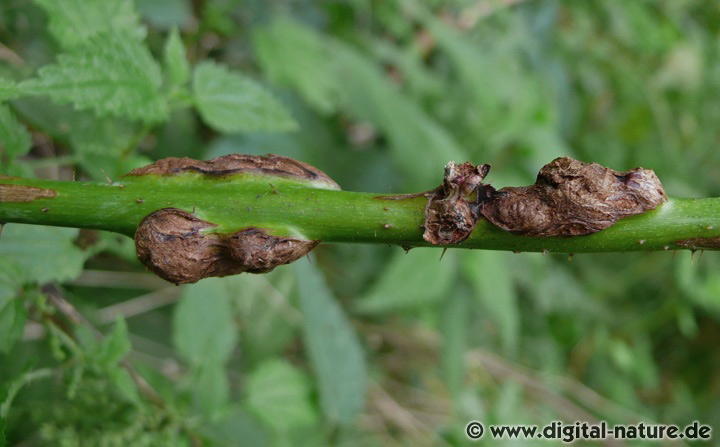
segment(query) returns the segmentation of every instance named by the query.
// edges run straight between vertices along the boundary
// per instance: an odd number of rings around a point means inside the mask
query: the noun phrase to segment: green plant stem
[[[249,227],[266,228],[278,236],[298,236],[326,242],[343,242],[397,244],[405,247],[426,246],[421,230],[427,198],[420,196],[399,199],[377,194],[317,189],[274,176],[246,174],[208,179],[196,174],[162,177],[155,176],[127,177],[115,183],[70,182],[4,177],[0,177],[0,185],[22,185],[56,191],[55,197],[35,199],[29,202],[9,202],[0,197],[0,221],[106,230],[133,236],[136,228],[145,216],[161,208],[172,207],[195,213],[198,218],[217,224],[211,231],[234,232]],[[720,198],[701,199],[672,199],[654,211],[623,219],[607,229],[592,235],[562,238],[536,238],[514,235],[499,228],[482,219],[470,237],[457,247],[496,250],[579,253],[596,252],[646,251],[689,248],[677,244],[679,240],[720,237]]]

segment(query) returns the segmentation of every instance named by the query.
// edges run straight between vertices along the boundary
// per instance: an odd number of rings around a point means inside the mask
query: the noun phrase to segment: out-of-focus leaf
[[[465,355],[467,347],[468,319],[468,298],[465,290],[457,290],[445,297],[441,310],[442,352],[442,367],[446,384],[455,399],[460,398],[466,370],[465,366],[466,362]]]
[[[93,37],[101,33],[109,31],[126,33],[128,39],[139,40],[144,38],[146,33],[145,28],[141,25],[133,4],[132,0],[33,0],[47,12],[49,19],[49,28],[53,35],[62,46],[69,48],[85,43]]]
[[[289,302],[291,292],[295,285],[295,276],[292,269],[277,269],[272,272],[261,275],[239,275],[228,280],[233,282],[233,289],[243,291],[235,294],[235,303],[241,323],[242,352],[247,361],[256,363],[260,360],[281,354],[293,340],[299,330],[300,323],[302,319],[301,313]]]
[[[405,176],[408,187],[417,189],[426,188],[428,180],[440,178],[438,169],[449,161],[466,159],[465,155],[450,133],[425,113],[419,105],[401,92],[372,60],[347,45],[327,37],[318,35],[308,28],[284,19],[257,33],[255,41],[261,64],[275,81],[293,86],[313,105],[324,113],[338,109],[347,112],[357,120],[370,122],[388,136],[395,163]]]
[[[24,95],[47,95],[59,103],[72,103],[79,110],[91,109],[101,116],[125,117],[150,123],[161,121],[166,118],[168,112],[167,99],[159,92],[162,80],[159,66],[143,43],[124,34],[101,34],[91,39],[86,43],[58,56],[56,63],[40,68],[37,79],[31,79],[20,83],[18,87]]]
[[[249,409],[260,419],[270,427],[280,432],[314,424],[318,419],[317,409],[313,404],[311,398],[311,385],[306,375],[291,364],[283,360],[270,360],[261,364],[249,375],[246,389]]]
[[[128,401],[140,406],[141,401],[139,393],[136,385],[127,369],[119,367],[115,367],[107,369],[106,373],[111,382]]]
[[[4,100],[13,98],[18,96],[18,91],[15,82],[6,78],[0,77],[0,101],[4,101]]]
[[[382,275],[373,285],[367,295],[359,299],[356,307],[357,311],[365,313],[380,313],[418,307],[442,300],[448,293],[452,293],[453,288],[452,281],[455,276],[457,261],[457,253],[452,250],[447,251],[441,260],[441,252],[434,249],[417,248],[407,253],[399,252],[390,260]]]
[[[196,369],[193,381],[192,391],[193,397],[195,402],[205,415],[212,415],[223,408],[230,398],[230,384],[223,364],[209,362],[200,366]]]
[[[118,318],[112,333],[104,338],[99,350],[96,360],[103,367],[109,368],[118,364],[131,350],[131,344],[128,337],[127,325],[124,318]]]
[[[192,18],[192,13],[191,2],[188,0],[135,0],[135,4],[142,17],[156,27],[164,29],[169,29],[175,27],[182,27],[188,23]]]
[[[187,59],[185,47],[181,39],[178,29],[174,28],[168,35],[164,50],[164,60],[168,78],[171,85],[176,86],[181,86],[187,83],[190,79],[190,66]]]
[[[14,345],[22,336],[24,326],[27,315],[27,311],[24,304],[23,300],[19,297],[7,299],[0,297],[0,354],[9,352]]]
[[[42,283],[52,281],[62,282],[76,278],[82,271],[86,254],[72,242],[78,235],[77,229],[18,224],[5,224],[0,241],[0,256],[8,258],[18,265],[22,270],[25,279]]]
[[[224,66],[206,60],[195,67],[193,78],[193,89],[196,105],[203,119],[212,127],[221,132],[288,131],[297,129],[297,124],[282,104],[260,84],[242,74],[230,71]]]
[[[223,414],[219,419],[212,420],[198,428],[204,436],[211,440],[213,446],[224,447],[237,447],[241,439],[240,446],[257,447],[265,447],[269,445],[269,437],[267,431],[257,418],[252,415],[245,407],[238,404],[231,404],[227,412]]]
[[[322,408],[329,419],[341,423],[350,423],[362,409],[365,399],[367,376],[366,365],[363,351],[356,334],[346,314],[332,295],[321,274],[314,265],[307,262],[298,262],[294,264],[297,274],[301,308],[303,315],[303,340],[319,385]]]
[[[107,175],[114,179],[127,172],[135,166],[129,167],[130,157],[122,157],[131,147],[133,139],[138,132],[137,125],[127,120],[110,117],[99,118],[91,111],[73,110],[72,106],[53,103],[44,97],[28,97],[14,101],[13,105],[20,115],[27,117],[29,124],[69,146],[79,164],[88,176],[98,181],[105,181]]]
[[[310,31],[298,23],[290,20],[278,20],[270,26],[255,31],[254,38],[255,49],[267,75],[273,82],[290,84],[297,88],[310,104],[323,113],[329,113],[334,112],[339,101],[339,88],[342,84],[342,79],[335,78],[333,70],[333,55],[323,42],[323,37]]]
[[[508,270],[510,254],[506,253],[485,251],[480,250],[464,253],[462,266],[464,275],[473,287],[477,299],[490,320],[498,326],[501,342],[506,351],[512,352],[517,348],[520,330],[520,310],[517,303],[517,296],[513,286],[513,282]]]
[[[187,362],[196,367],[209,363],[224,365],[229,358],[237,340],[237,334],[231,306],[231,301],[226,282],[219,278],[207,278],[195,284],[185,286],[181,301],[176,307],[173,322],[173,339],[175,347]]]
[[[6,156],[11,160],[19,156],[26,154],[31,148],[31,137],[24,125],[19,122],[10,108],[4,105],[0,105],[0,147],[4,149]]]

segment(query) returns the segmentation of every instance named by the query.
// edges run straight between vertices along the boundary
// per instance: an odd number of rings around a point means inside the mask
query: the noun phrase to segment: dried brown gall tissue
[[[159,160],[152,164],[131,171],[125,176],[138,176],[151,175],[170,176],[190,172],[197,172],[212,177],[218,177],[251,172],[310,182],[316,185],[321,185],[327,188],[340,190],[340,187],[328,176],[322,171],[308,164],[287,157],[271,154],[261,156],[255,155],[231,154],[204,161],[187,158],[180,158],[170,157]]]
[[[563,156],[552,161],[539,171],[535,184],[524,187],[508,187],[498,190],[481,182],[489,170],[489,165],[481,165],[473,169],[471,164],[456,165],[452,162],[446,169],[443,185],[430,193],[425,215],[425,240],[435,245],[459,243],[467,238],[481,215],[497,226],[515,234],[536,237],[565,237],[591,234],[607,228],[622,218],[651,211],[668,199],[659,180],[652,170],[637,168],[630,171],[618,172],[595,163],[585,163]],[[471,187],[476,191],[472,200]]]
[[[207,233],[203,231],[216,225],[200,219],[185,211],[173,208],[164,208],[145,217],[136,231],[135,242],[138,257],[145,266],[159,276],[176,284],[193,283],[207,277],[221,277],[245,272],[262,273],[270,271],[277,266],[290,263],[304,256],[320,242],[273,236],[258,228],[248,228],[232,234]]]
[[[471,163],[458,164],[451,162],[446,165],[443,184],[426,194],[428,201],[425,210],[425,217],[423,238],[434,245],[456,244],[465,240],[470,234],[477,223],[479,216],[479,209],[475,196],[490,168],[488,164],[475,166]]]

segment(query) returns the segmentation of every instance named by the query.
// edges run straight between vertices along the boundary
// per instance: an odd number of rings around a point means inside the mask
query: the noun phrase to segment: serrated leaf
[[[213,128],[221,132],[291,131],[297,128],[297,124],[282,104],[259,83],[241,74],[229,71],[226,67],[206,60],[195,67],[193,78],[193,91],[196,105],[204,121]]]
[[[76,278],[82,271],[86,254],[73,243],[78,233],[77,229],[18,224],[5,224],[0,241],[0,256],[6,257],[16,263],[21,269],[26,280],[36,281],[42,283],[52,281],[64,282]]]
[[[10,108],[4,105],[0,105],[0,147],[4,150],[5,156],[11,160],[17,157],[25,154],[30,150],[32,142],[30,134],[25,126],[20,123]]]
[[[139,405],[141,401],[136,385],[127,369],[117,367],[109,370],[107,372],[108,377],[112,383],[128,401]]]
[[[356,308],[359,312],[370,313],[380,313],[423,306],[441,300],[450,289],[452,280],[455,275],[458,254],[450,250],[440,259],[441,253],[435,249],[419,248],[407,253],[398,252],[389,262],[385,269],[383,274],[373,285],[367,295],[358,300]]]
[[[249,375],[246,387],[247,391],[248,407],[258,418],[277,431],[285,431],[295,428],[311,425],[318,420],[317,410],[313,405],[311,399],[311,387],[308,378],[298,369],[284,360],[274,359],[263,363],[259,366]]]
[[[209,278],[194,284],[184,287],[182,299],[176,308],[173,323],[173,338],[174,344],[180,354],[193,366],[199,366],[205,363],[212,363],[223,365],[229,358],[237,340],[237,329],[234,322],[230,296],[225,280],[218,278]]]
[[[168,35],[164,50],[164,61],[168,79],[171,85],[176,86],[183,86],[190,80],[190,66],[186,55],[186,51],[178,30],[175,27]]]
[[[68,48],[85,43],[94,36],[107,31],[124,32],[131,38],[138,40],[144,39],[146,33],[145,29],[140,23],[139,17],[135,10],[132,0],[33,0],[46,11],[49,19],[49,28],[52,34],[63,47]]]
[[[364,354],[354,329],[345,313],[333,296],[316,267],[308,262],[299,262],[294,264],[297,274],[301,309],[303,313],[303,340],[319,385],[321,406],[328,418],[339,423],[350,423],[363,408],[365,399],[367,374]]]
[[[96,359],[102,367],[109,368],[118,364],[130,351],[132,347],[128,337],[127,324],[123,318],[118,318],[112,333],[104,338],[101,345]]]
[[[40,68],[37,78],[20,83],[19,88],[24,95],[47,95],[60,104],[71,103],[79,110],[92,109],[100,116],[125,117],[150,123],[161,121],[167,117],[168,107],[166,99],[160,92],[162,79],[160,68],[144,44],[123,34],[103,34],[93,38],[87,43],[59,55],[56,63]]]

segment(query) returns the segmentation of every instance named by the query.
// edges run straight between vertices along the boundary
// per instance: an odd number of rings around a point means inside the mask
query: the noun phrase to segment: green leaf
[[[210,445],[220,447],[238,447],[238,440],[242,439],[242,446],[263,447],[270,446],[268,429],[245,406],[238,403],[232,403],[221,416],[198,426],[197,429],[204,437],[211,441]]]
[[[465,381],[467,340],[468,336],[468,297],[464,290],[448,293],[445,297],[445,301],[441,308],[442,354],[442,368],[446,384],[455,400],[460,398],[463,385]]]
[[[197,369],[194,376],[192,391],[195,403],[205,415],[211,416],[224,408],[228,401],[230,396],[230,386],[225,367],[221,364],[208,362]]]
[[[174,27],[182,27],[194,19],[190,0],[135,0],[136,6],[142,17],[156,28],[161,29],[170,29]],[[206,4],[203,9],[207,8]]]
[[[8,353],[12,347],[22,336],[25,321],[27,313],[22,297],[18,296],[18,292],[22,290],[21,275],[19,268],[10,260],[0,257],[0,353]]]
[[[255,81],[241,74],[232,72],[225,67],[213,62],[206,61],[197,65],[194,71],[193,88],[196,105],[202,117],[208,125],[221,132],[289,131],[297,129],[298,125],[282,104],[261,85]]]
[[[293,21],[282,19],[274,22],[272,26],[255,30],[253,42],[259,61],[268,77],[274,82],[294,85],[312,106],[321,112],[326,114],[334,112],[339,101],[340,90],[343,80],[335,77],[332,68],[332,55],[324,43],[322,36]]]
[[[183,86],[190,80],[190,66],[186,55],[186,51],[178,30],[175,27],[168,35],[164,50],[164,57],[165,67],[167,74],[167,78],[172,86]]]
[[[367,295],[359,299],[356,307],[357,311],[365,313],[380,313],[423,306],[441,300],[451,287],[457,263],[457,253],[448,250],[440,260],[441,253],[435,249],[428,249],[418,248],[408,253],[398,252],[389,262],[385,269],[383,274],[373,285]]]
[[[69,52],[60,54],[56,63],[40,68],[37,78],[22,82],[19,87],[24,95],[47,95],[60,104],[71,103],[79,110],[92,109],[100,116],[124,117],[149,123],[153,123],[164,120],[169,112],[166,98],[159,93],[162,81],[160,68],[144,44],[123,34],[102,34]]]
[[[52,34],[63,47],[68,48],[85,43],[93,37],[103,32],[111,31],[127,33],[128,37],[138,41],[144,38],[146,33],[145,29],[140,23],[139,17],[131,0],[33,0],[45,10],[49,18],[49,28]]]
[[[387,136],[391,153],[396,166],[406,176],[406,186],[412,189],[426,188],[428,180],[437,178],[437,167],[445,165],[449,160],[467,160],[466,155],[451,133],[423,110],[419,101],[403,93],[390,79],[383,68],[372,59],[340,41],[318,33],[303,25],[287,20],[277,20],[271,25],[255,34],[255,46],[260,64],[272,80],[295,88],[310,104],[324,114],[338,110],[349,114],[352,119],[368,123]]]
[[[115,367],[108,370],[106,373],[109,379],[112,383],[127,400],[137,405],[140,405],[141,401],[136,385],[127,369],[119,367]]]
[[[312,403],[310,382],[305,374],[288,362],[279,359],[275,359],[264,362],[249,375],[246,388],[247,392],[248,406],[253,413],[261,420],[276,431],[285,431],[295,428],[311,425],[317,421],[318,417],[317,410]]]
[[[520,333],[520,311],[512,280],[508,271],[509,259],[513,254],[497,252],[482,251],[464,252],[463,263],[463,272],[465,277],[474,288],[477,299],[490,320],[498,327],[503,348],[511,352],[517,347]]]
[[[118,318],[115,325],[113,333],[105,337],[99,349],[98,355],[96,359],[102,367],[109,368],[118,364],[131,350],[131,344],[128,337],[127,324],[123,318]]]
[[[78,233],[77,229],[18,224],[5,224],[0,241],[0,256],[7,257],[17,264],[22,270],[26,280],[32,280],[42,283],[52,281],[64,282],[76,278],[82,271],[86,254],[73,243]]]
[[[8,353],[14,345],[22,336],[27,313],[23,300],[19,298],[15,298],[4,303],[0,302],[0,353]]]
[[[345,313],[333,296],[316,267],[308,262],[299,262],[294,264],[297,275],[301,309],[303,313],[303,340],[319,385],[321,405],[328,418],[339,423],[350,423],[363,408],[365,399],[367,375],[364,354],[356,333]]]
[[[0,145],[4,150],[7,157],[11,160],[17,157],[25,154],[30,150],[32,143],[30,134],[24,125],[19,122],[10,108],[4,105],[0,105]]]
[[[175,346],[184,359],[194,366],[198,367],[205,363],[213,363],[221,365],[227,362],[235,346],[237,339],[237,331],[233,317],[231,298],[226,281],[220,278],[209,278],[184,288],[182,299],[176,308],[173,323],[173,339]]]
[[[19,95],[19,93],[15,82],[11,80],[4,78],[0,77],[0,101],[5,101],[3,100],[11,99]]]

